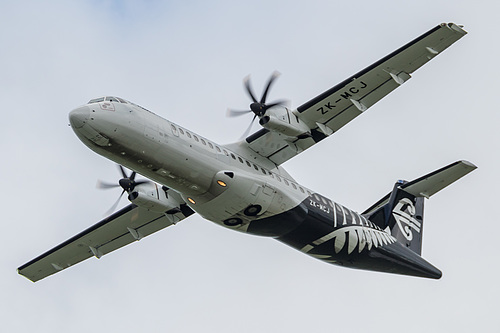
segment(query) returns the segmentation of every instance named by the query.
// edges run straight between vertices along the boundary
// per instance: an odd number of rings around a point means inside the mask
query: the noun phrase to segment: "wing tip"
[[[465,160],[460,160],[462,161],[458,161],[463,164],[467,167],[471,169],[471,171],[477,169],[478,167],[476,165],[469,161]]]
[[[33,283],[36,283],[34,282],[38,281],[38,279],[34,279],[29,277],[29,276],[23,274],[23,273],[19,267],[17,270],[17,273]]]
[[[465,26],[457,24],[456,24],[452,22],[448,22],[450,23],[441,23],[441,26],[444,27],[448,27],[448,28],[464,35],[467,34],[467,30],[466,32],[463,28]]]

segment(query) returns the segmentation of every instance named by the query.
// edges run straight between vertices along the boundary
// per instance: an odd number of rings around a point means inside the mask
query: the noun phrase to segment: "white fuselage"
[[[309,196],[311,192],[299,185],[280,167],[245,147],[219,145],[179,126],[135,104],[109,101],[105,101],[85,105],[70,112],[70,120],[75,133],[90,149],[103,156],[129,168],[154,181],[177,191],[191,208],[208,220],[224,225],[223,221],[233,216],[250,205],[258,205],[263,208],[257,214],[259,218],[275,215],[292,208]],[[230,228],[246,231],[247,222]],[[323,206],[332,206],[331,202],[320,202]],[[227,186],[222,186],[217,181],[221,181]]]

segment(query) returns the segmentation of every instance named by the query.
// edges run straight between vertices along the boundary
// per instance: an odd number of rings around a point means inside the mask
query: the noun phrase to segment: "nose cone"
[[[87,106],[82,106],[78,108],[73,110],[69,113],[69,117],[70,123],[73,128],[79,128],[83,127],[86,122],[88,122],[90,115],[90,108]]]

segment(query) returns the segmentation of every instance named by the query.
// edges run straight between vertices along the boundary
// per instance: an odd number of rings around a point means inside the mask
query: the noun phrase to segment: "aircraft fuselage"
[[[179,193],[190,208],[206,219],[231,229],[256,235],[271,237],[325,262],[357,268],[437,278],[441,277],[441,272],[401,244],[392,236],[363,216],[310,190],[294,181],[282,167],[276,165],[269,160],[243,147],[219,145],[132,103],[117,99],[91,103],[77,108],[70,113],[70,122],[79,139],[97,153]]]

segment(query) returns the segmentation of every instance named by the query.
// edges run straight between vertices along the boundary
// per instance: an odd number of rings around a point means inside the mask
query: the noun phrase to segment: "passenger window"
[[[292,182],[292,186],[296,191],[297,188],[295,184],[293,183]]]
[[[173,123],[171,126],[172,133],[176,136],[178,136],[178,132],[176,127]]]
[[[212,149],[214,148],[212,144],[213,143],[208,142],[209,147]]]
[[[184,132],[183,129],[179,128],[180,135],[181,133],[183,136]]]
[[[241,163],[245,163],[244,162],[241,157],[238,157],[238,159]]]
[[[197,136],[195,135],[193,135],[194,138],[196,142],[199,142],[199,140]]]
[[[225,150],[223,150],[224,154],[227,156],[229,156],[228,152]]]
[[[251,167],[251,165],[247,160],[246,162],[247,166],[250,167]]]
[[[206,143],[204,139],[201,139],[201,143],[204,145],[206,145]]]
[[[192,137],[190,133],[188,132],[186,132],[187,137],[190,138]]]
[[[261,168],[261,171],[264,172],[262,173],[266,175],[268,173],[264,170],[266,169]]]
[[[233,153],[229,154],[231,155],[232,159],[236,160],[236,158],[234,154]]]
[[[304,189],[301,187],[299,187],[300,191],[303,193],[305,193]]]
[[[281,178],[277,175],[276,176],[277,180],[280,182],[281,182]]]
[[[284,182],[288,187],[289,183],[286,179],[285,180],[284,178]]]

